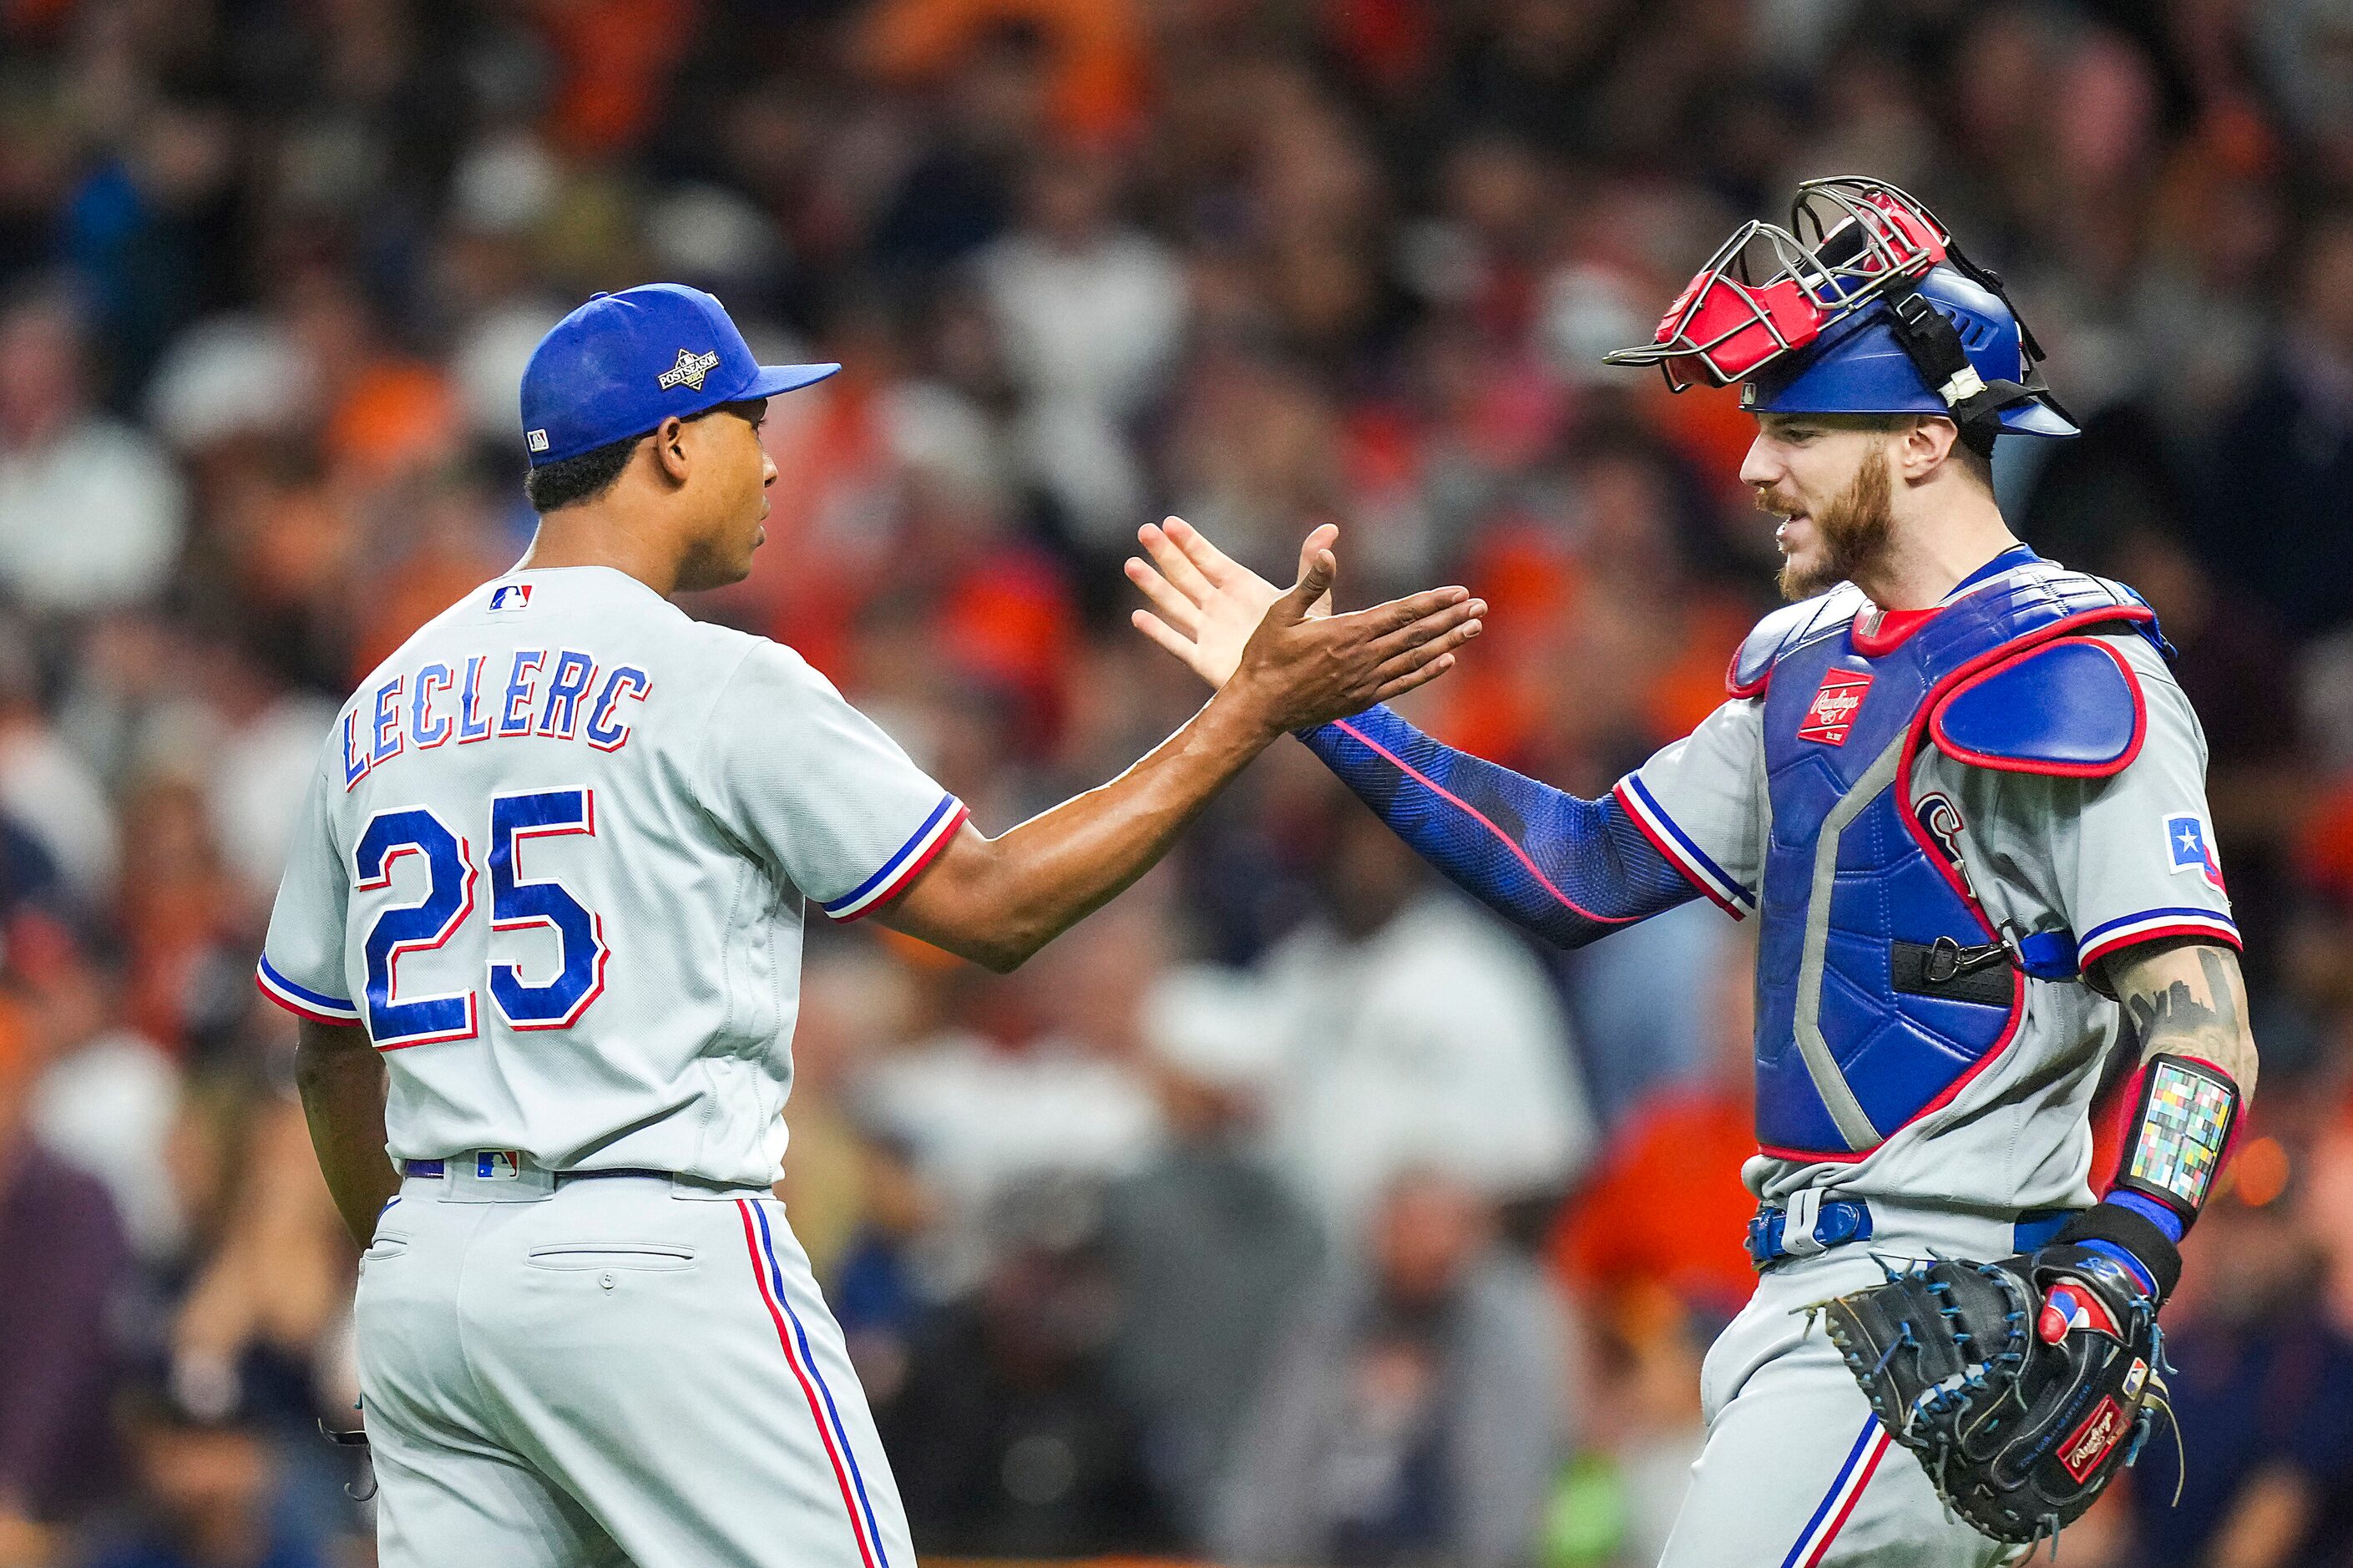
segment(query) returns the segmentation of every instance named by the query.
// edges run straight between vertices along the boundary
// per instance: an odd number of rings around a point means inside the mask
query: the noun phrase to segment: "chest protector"
[[[1913,763],[1925,744],[1975,766],[2092,778],[2120,772],[2138,752],[2146,710],[2127,662],[2086,633],[2136,629],[2168,654],[2150,610],[2129,588],[2031,559],[1965,589],[1906,637],[1880,631],[1878,613],[1851,586],[1777,612],[1753,632],[1736,658],[1729,683],[1736,697],[1762,697],[1771,830],[1763,875],[1756,1047],[1757,1136],[1764,1153],[1799,1159],[1856,1160],[1905,1124],[1944,1106],[2016,1036],[2028,990],[2019,973],[2053,980],[2074,976],[2073,937],[2064,931],[2000,931],[1980,908],[1958,854],[1958,813],[1939,795],[1913,799]]]

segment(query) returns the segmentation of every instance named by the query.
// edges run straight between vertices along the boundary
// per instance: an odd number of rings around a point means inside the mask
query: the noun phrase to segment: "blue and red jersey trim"
[[[2190,907],[2160,907],[2117,918],[2093,928],[2079,939],[2079,968],[2088,971],[2102,959],[2126,947],[2142,942],[2167,938],[2188,937],[2213,941],[2236,950],[2242,946],[2237,927],[2230,917],[2211,910]]]
[[[1816,1568],[1843,1529],[1891,1443],[1891,1436],[1875,1415],[1867,1418],[1862,1432],[1803,1531],[1779,1568]]]
[[[355,1025],[363,1021],[354,1002],[315,991],[291,981],[274,967],[264,953],[257,960],[256,984],[265,996],[298,1016],[316,1022],[333,1025]]]
[[[837,1483],[863,1568],[892,1568],[858,1458],[831,1390],[809,1346],[807,1332],[786,1289],[784,1273],[777,1260],[765,1205],[754,1200],[737,1199],[759,1292],[793,1374],[803,1393]]]
[[[1627,774],[1612,792],[1644,837],[1706,897],[1736,920],[1743,920],[1757,902],[1753,892],[1724,870],[1674,822],[1636,774]]]
[[[819,907],[830,919],[844,922],[856,920],[891,900],[904,889],[953,838],[970,811],[953,795],[944,796],[913,835],[867,879],[837,899],[820,901]]]

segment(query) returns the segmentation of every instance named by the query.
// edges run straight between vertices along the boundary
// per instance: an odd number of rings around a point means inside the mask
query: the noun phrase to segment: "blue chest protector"
[[[1764,698],[1764,752],[1772,826],[1762,880],[1756,1057],[1759,1147],[1785,1158],[1856,1159],[1908,1122],[1945,1104],[2015,1036],[2025,1001],[2016,971],[2055,980],[2074,974],[2073,939],[2066,931],[1997,931],[1979,908],[1956,849],[1957,812],[1940,795],[1912,799],[1913,763],[1925,744],[1973,765],[2090,778],[2119,772],[2138,751],[2146,719],[2136,680],[2123,658],[2083,632],[2134,628],[2168,653],[2148,607],[2126,587],[2034,559],[2021,550],[2001,560],[1907,637],[1874,638],[1868,604],[1850,587],[1781,611],[1757,626],[1736,657],[1729,683],[1736,695]]]

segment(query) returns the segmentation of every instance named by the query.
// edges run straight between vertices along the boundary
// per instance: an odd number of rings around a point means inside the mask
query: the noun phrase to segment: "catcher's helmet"
[[[1743,406],[1760,413],[1932,414],[1945,416],[1981,440],[2006,433],[2063,437],[2080,432],[2039,377],[2042,351],[2003,293],[1999,277],[1968,260],[1936,217],[1907,194],[1879,181],[1843,176],[1801,184],[1788,228],[1751,221],[1732,237],[1671,305],[1651,342],[1606,355],[1611,364],[1659,363],[1672,389],[1743,383]]]

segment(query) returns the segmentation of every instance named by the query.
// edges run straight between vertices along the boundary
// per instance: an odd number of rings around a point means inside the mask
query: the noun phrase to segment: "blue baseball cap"
[[[549,331],[535,349],[521,379],[521,409],[529,464],[535,468],[653,430],[670,416],[684,417],[726,403],[762,399],[811,384],[839,372],[838,363],[761,366],[719,300],[706,292],[676,283],[655,283],[594,296]]]

